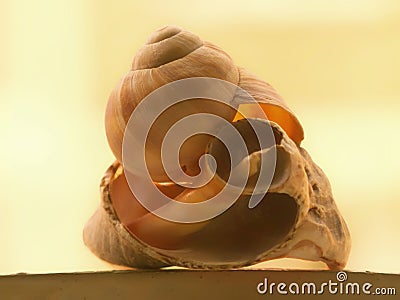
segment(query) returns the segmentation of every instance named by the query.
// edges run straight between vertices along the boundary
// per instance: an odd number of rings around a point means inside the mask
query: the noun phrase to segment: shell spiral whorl
[[[106,112],[106,132],[109,144],[118,161],[122,162],[122,144],[126,126],[133,111],[142,100],[153,91],[166,84],[181,79],[196,77],[208,77],[220,79],[234,84],[238,84],[239,76],[237,68],[228,54],[212,44],[204,42],[197,36],[187,31],[174,27],[169,26],[156,31],[133,59],[132,68],[122,79],[119,85],[115,88],[110,96]],[[219,103],[212,103],[206,99],[190,101],[191,105],[186,104],[178,105],[163,118],[154,123],[154,127],[159,129],[152,133],[153,140],[149,142],[153,145],[159,144],[161,139],[165,134],[166,127],[179,119],[197,112],[206,112],[213,113],[231,122],[236,114],[235,110],[224,106]],[[155,181],[165,181],[169,179],[162,170],[162,166],[156,158],[160,150],[157,146],[149,150],[149,156],[152,156],[152,164],[154,168],[149,168]],[[192,153],[189,155],[196,159],[202,154]],[[187,162],[182,162],[186,165],[195,163]],[[206,138],[202,144],[206,145]]]
[[[180,28],[172,26],[167,26],[156,31],[152,34],[146,43],[135,56],[132,63],[132,70],[149,69],[156,68],[184,57],[202,46],[203,42],[199,37],[189,32],[180,30]]]

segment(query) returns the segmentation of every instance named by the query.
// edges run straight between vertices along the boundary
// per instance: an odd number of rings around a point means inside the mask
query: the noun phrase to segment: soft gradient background
[[[396,0],[278,1],[152,1],[2,0],[0,4],[0,171],[0,273],[31,272],[36,273],[113,269],[86,250],[81,238],[82,227],[99,203],[98,184],[103,173],[113,159],[105,138],[103,116],[108,94],[129,66],[133,55],[154,29],[166,24],[175,24],[184,27],[217,44],[230,53],[236,63],[247,68],[274,85],[297,114],[305,128],[306,137],[303,145],[330,178],[336,199],[352,233],[353,247],[348,265],[348,270],[365,270],[400,273],[400,181],[400,118],[400,2]],[[320,264],[285,260],[260,265],[272,267],[324,267]]]

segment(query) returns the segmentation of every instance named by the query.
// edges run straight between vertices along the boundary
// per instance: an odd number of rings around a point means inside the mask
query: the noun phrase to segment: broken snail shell
[[[248,195],[244,194],[226,212],[207,222],[190,224],[182,224],[165,221],[143,210],[130,192],[124,177],[121,165],[117,162],[110,167],[102,181],[102,205],[86,225],[85,242],[98,256],[112,263],[142,268],[174,265],[195,268],[236,268],[279,257],[292,257],[325,262],[332,269],[344,268],[349,252],[349,234],[347,228],[334,203],[329,184],[324,174],[312,161],[305,150],[296,145],[277,124],[272,124],[276,138],[276,147],[279,147],[276,172],[269,190],[259,205],[252,209],[247,209]],[[225,178],[225,160],[217,139],[213,139],[208,148],[212,149],[221,169],[216,172],[221,178]],[[155,220],[166,223],[163,230],[162,224],[158,228],[151,227],[142,229],[137,226],[146,227],[146,222],[141,225],[137,215],[143,214]],[[236,126],[248,129],[242,119]],[[170,190],[171,195],[180,191]],[[126,196],[119,195],[125,189]],[[262,123],[267,121],[256,120]]]
[[[237,268],[276,258],[289,257],[324,262],[332,269],[342,269],[346,265],[350,249],[350,237],[348,229],[335,204],[328,179],[300,145],[303,135],[303,130],[297,118],[271,86],[243,69],[235,66],[229,56],[219,48],[180,28],[168,26],[155,32],[133,60],[132,68],[112,93],[109,100],[106,113],[106,131],[110,146],[117,159],[108,169],[101,182],[102,204],[87,223],[84,230],[84,242],[97,256],[111,263],[138,268],[158,268],[166,266],[180,266],[192,268],[213,269]],[[232,93],[232,102],[226,105],[207,99],[190,99],[169,108],[159,116],[149,134],[145,149],[147,166],[153,183],[161,193],[178,202],[198,204],[218,196],[224,191],[223,197],[233,199],[232,205],[219,215],[201,222],[185,223],[164,219],[146,209],[131,190],[131,179],[136,188],[141,188],[141,178],[125,169],[122,152],[125,132],[132,113],[145,97],[160,87],[177,80],[191,77],[208,77],[220,79],[236,85],[250,94],[257,103],[252,102],[229,90],[225,93]],[[218,136],[202,134],[186,140],[179,152],[180,168],[191,176],[199,173],[199,158],[206,154],[202,171],[210,179],[203,185],[193,188],[172,181],[163,167],[163,162],[160,156],[162,142],[169,128],[180,119],[198,113],[207,113],[216,115],[227,121],[225,125],[209,122],[210,127],[218,126]],[[229,141],[233,138],[226,129],[233,126],[244,142],[246,151],[228,148],[221,141],[220,136]],[[258,129],[272,132],[272,141],[261,143],[257,134]],[[254,195],[260,198],[256,205],[248,208]],[[265,169],[274,171],[270,180],[266,180]],[[141,195],[146,195],[146,189]]]

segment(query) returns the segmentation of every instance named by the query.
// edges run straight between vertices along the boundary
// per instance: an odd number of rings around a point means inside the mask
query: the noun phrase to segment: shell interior
[[[298,217],[299,208],[295,200],[290,195],[279,193],[266,193],[261,202],[255,208],[249,208],[248,205],[250,196],[244,194],[228,209],[218,216],[199,225],[200,229],[184,236],[174,243],[162,242],[165,238],[165,234],[161,231],[151,238],[144,235],[138,235],[135,227],[137,218],[144,214],[148,214],[132,195],[128,196],[115,194],[121,189],[123,172],[110,181],[113,205],[120,220],[131,234],[161,254],[170,257],[177,257],[181,260],[211,265],[217,265],[252,261],[285,240],[293,228]],[[230,170],[229,152],[219,139],[212,138],[206,151],[214,157],[217,163],[216,173],[222,180],[226,181]],[[233,123],[235,127],[243,137],[249,154],[262,149],[248,120],[241,120]],[[263,146],[273,147],[281,142],[282,138],[281,133],[273,128],[274,141]],[[176,186],[164,189],[165,193],[172,197],[177,195],[183,190]],[[183,231],[193,224],[172,224],[179,230]],[[253,126],[266,126],[267,122],[263,120],[252,120]],[[254,178],[250,177],[246,187],[254,185]],[[272,182],[281,175],[277,172]],[[244,157],[245,153],[239,153],[239,159]],[[278,169],[280,163],[278,158]]]

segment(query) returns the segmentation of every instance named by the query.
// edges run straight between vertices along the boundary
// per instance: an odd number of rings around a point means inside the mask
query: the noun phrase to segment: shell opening
[[[191,224],[175,223],[159,219],[146,211],[134,197],[130,191],[123,172],[114,177],[110,183],[111,200],[116,213],[120,221],[129,232],[149,247],[163,255],[184,261],[199,262],[220,266],[226,263],[236,262],[238,263],[253,260],[285,240],[292,230],[297,220],[299,209],[295,199],[286,194],[276,193],[267,193],[259,204],[253,210],[247,207],[249,196],[243,196],[238,199],[233,206],[222,214],[206,222]],[[163,187],[163,192],[171,196],[178,195],[182,190],[177,186]],[[146,217],[150,227],[139,230],[137,220],[141,219],[146,221]]]
[[[296,202],[293,198],[286,194],[274,193],[267,193],[259,204],[253,209],[248,208],[248,196],[241,196],[234,205],[224,213],[212,220],[199,231],[188,237],[185,242],[186,248],[191,250],[191,253],[182,253],[182,258],[197,260],[206,262],[211,264],[216,263],[223,263],[243,261],[254,259],[282,242],[288,235],[291,231],[297,219],[298,211],[298,207]]]

